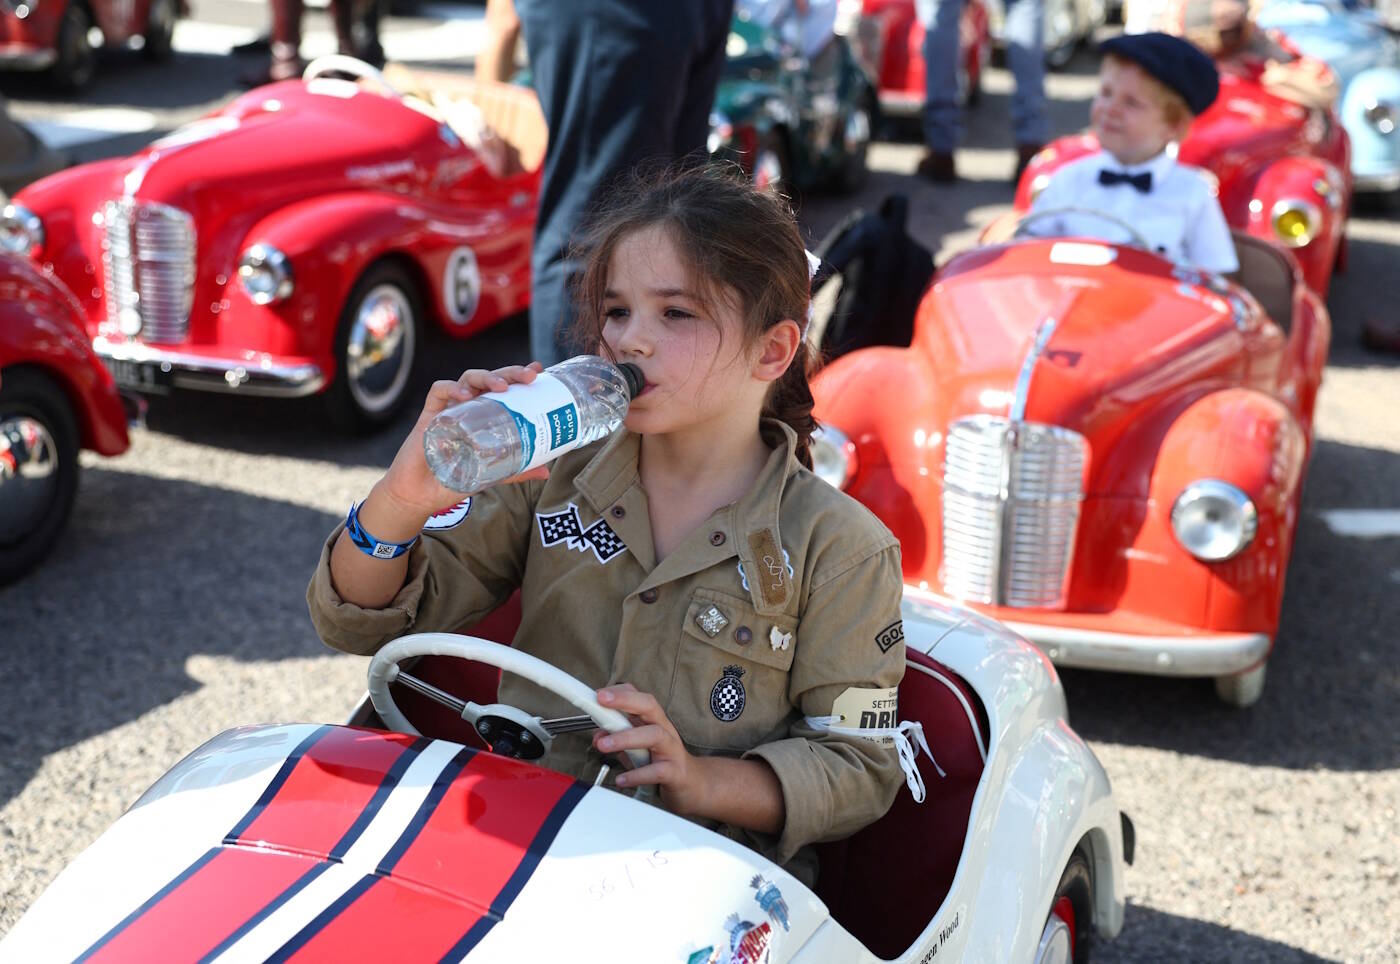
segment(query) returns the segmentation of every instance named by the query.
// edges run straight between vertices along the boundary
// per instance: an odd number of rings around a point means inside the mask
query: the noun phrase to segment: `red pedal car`
[[[1146,248],[1078,239],[1015,240],[955,256],[937,273],[918,310],[911,345],[866,347],[834,360],[815,380],[816,414],[826,427],[816,451],[829,479],[874,510],[901,540],[905,578],[991,613],[1065,665],[1131,672],[1213,677],[1223,700],[1245,706],[1259,699],[1278,620],[1309,450],[1314,406],[1330,341],[1330,320],[1323,303],[1282,248],[1251,235],[1235,235],[1242,268],[1235,282],[1175,266]]]
[[[79,473],[79,448],[114,456],[128,449],[127,411],[112,378],[92,351],[76,300],[62,285],[15,254],[0,253],[0,586],[13,581],[32,569],[49,551],[63,529],[75,499]],[[10,240],[0,234],[0,244]]]
[[[85,164],[42,180],[20,191],[0,229],[24,235],[35,263],[48,266],[77,294],[94,346],[123,385],[146,393],[188,389],[286,397],[325,393],[332,415],[346,428],[376,427],[390,420],[404,401],[430,322],[456,337],[468,336],[526,307],[538,173],[513,166],[498,176],[463,138],[473,133],[415,93],[401,93],[370,66],[339,56],[312,63],[305,78],[260,87],[130,157]],[[532,91],[502,85],[479,94],[478,116],[510,146],[509,131],[544,126]],[[537,162],[543,148],[515,154]]]
[[[99,31],[105,46],[125,46],[139,38],[143,54],[150,60],[169,60],[176,20],[186,12],[184,0],[0,0],[0,69],[48,70],[58,85],[73,91],[88,85],[97,70],[97,55],[92,39],[94,30]]]
[[[1182,163],[1203,168],[1218,181],[1218,195],[1226,220],[1234,230],[1289,248],[1310,287],[1325,298],[1334,269],[1344,264],[1346,222],[1352,199],[1350,140],[1332,110],[1309,110],[1266,91],[1257,81],[1222,72],[1219,97],[1207,111],[1195,119],[1177,157]],[[1099,147],[1092,134],[1057,139],[1035,158],[1021,177],[1015,201],[1016,209],[1025,211],[1056,168]]]

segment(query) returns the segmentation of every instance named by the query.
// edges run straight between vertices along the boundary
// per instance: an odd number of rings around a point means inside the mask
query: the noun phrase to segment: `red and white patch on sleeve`
[[[468,497],[455,505],[445,508],[430,516],[424,526],[424,530],[437,530],[453,528],[458,525],[468,516],[471,506],[472,499]]]

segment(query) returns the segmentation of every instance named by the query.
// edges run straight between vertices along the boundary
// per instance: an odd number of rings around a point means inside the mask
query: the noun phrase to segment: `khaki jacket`
[[[885,814],[904,779],[891,741],[828,733],[804,723],[804,717],[844,715],[843,727],[893,726],[894,691],[904,672],[899,543],[870,512],[799,465],[791,428],[766,420],[763,431],[774,449],[753,489],[737,503],[721,508],[660,563],[655,562],[647,499],[638,475],[638,436],[625,432],[559,458],[547,479],[499,486],[474,496],[465,517],[450,528],[428,529],[411,551],[405,586],[383,610],[366,610],[340,600],[331,582],[328,559],[340,528],[331,534],[307,592],[312,619],[323,641],[338,649],[367,656],[391,639],[415,631],[453,631],[478,621],[520,587],[524,617],[513,643],[595,687],[624,681],[656,696],[691,752],[760,758],[770,765],[783,787],[785,826],[779,837],[716,827],[783,864],[810,843],[848,835]],[[593,779],[603,761],[592,748],[589,733],[558,737],[543,763],[582,779]],[[507,673],[500,684],[500,700],[546,718],[576,714],[562,699]],[[810,853],[792,869],[809,878]]]

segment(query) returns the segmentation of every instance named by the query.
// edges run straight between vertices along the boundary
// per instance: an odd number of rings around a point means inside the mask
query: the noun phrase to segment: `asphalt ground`
[[[1209,682],[1064,671],[1073,724],[1102,760],[1138,830],[1138,863],[1127,872],[1127,922],[1119,938],[1096,948],[1097,961],[1394,961],[1400,958],[1400,670],[1400,636],[1390,629],[1400,588],[1400,544],[1393,515],[1357,532],[1353,510],[1400,510],[1400,357],[1371,354],[1360,345],[1360,324],[1369,316],[1400,325],[1400,222],[1388,207],[1365,204],[1349,225],[1350,265],[1328,297],[1335,330],[1277,646],[1262,702],[1245,712],[1219,705]],[[85,455],[81,490],[68,532],[42,570],[0,593],[0,703],[9,727],[0,757],[0,931],[8,929],[57,873],[162,772],[214,733],[239,723],[342,720],[363,690],[364,660],[335,654],[320,645],[305,616],[304,589],[324,536],[386,467],[412,417],[371,439],[348,439],[332,432],[315,401],[275,402],[190,394],[155,400],[128,453],[112,460]],[[68,144],[80,160],[123,154],[236,95],[236,78],[258,61],[220,52],[257,34],[267,20],[259,2],[195,0],[193,22],[182,25],[176,62],[160,68],[126,55],[106,55],[97,87],[79,101],[53,96],[36,77],[0,76],[12,113]],[[873,207],[891,190],[910,196],[913,232],[946,259],[1010,204],[1009,76],[994,68],[969,124],[956,187],[934,187],[912,176],[922,149],[913,140],[884,140],[871,151],[871,182],[857,197],[804,199],[802,221],[813,244],[854,205]],[[475,48],[481,7],[443,3],[385,24],[390,55],[441,66],[464,66]],[[523,321],[511,321],[469,342],[433,341],[430,376],[524,358]],[[1096,68],[1093,54],[1083,52],[1048,84],[1057,134],[1083,127]],[[324,52],[330,45],[324,13],[308,13],[308,48]]]

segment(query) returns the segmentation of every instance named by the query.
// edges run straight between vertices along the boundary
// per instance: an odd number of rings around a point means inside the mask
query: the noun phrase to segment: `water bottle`
[[[430,469],[442,485],[457,492],[472,493],[550,461],[568,451],[612,433],[622,424],[630,402],[645,384],[640,368],[627,362],[616,365],[601,356],[581,355],[560,362],[537,375],[531,384],[513,384],[503,391],[486,393],[442,411],[429,423],[424,435],[425,456]]]

